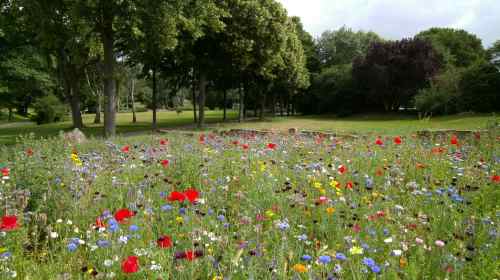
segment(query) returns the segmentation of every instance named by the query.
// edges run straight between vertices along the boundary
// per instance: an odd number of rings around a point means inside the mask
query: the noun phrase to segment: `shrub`
[[[35,115],[33,119],[38,124],[42,124],[55,122],[62,121],[64,116],[66,113],[66,107],[54,94],[50,94],[46,96],[38,99],[33,105],[34,111],[35,111]]]
[[[482,61],[475,64],[466,70],[460,82],[461,93],[460,104],[460,108],[464,111],[487,112],[500,111],[500,72],[494,65],[486,61]]]
[[[460,81],[463,74],[463,69],[451,67],[444,72],[434,77],[430,87],[420,90],[418,94],[415,97],[415,105],[418,111],[425,114],[452,114],[458,112],[458,103],[460,96]]]

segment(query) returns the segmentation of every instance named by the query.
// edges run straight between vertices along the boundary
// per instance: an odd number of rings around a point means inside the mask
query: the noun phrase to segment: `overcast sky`
[[[287,8],[289,15],[300,16],[306,30],[316,37],[326,30],[336,29],[344,25],[355,30],[372,30],[387,39],[399,39],[405,37],[410,37],[421,31],[431,27],[450,27],[464,29],[475,34],[482,40],[485,47],[489,47],[496,40],[500,40],[500,0],[278,0]]]

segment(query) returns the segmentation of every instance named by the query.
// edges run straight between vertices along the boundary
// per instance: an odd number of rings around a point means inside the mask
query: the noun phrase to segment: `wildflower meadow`
[[[487,133],[458,136],[450,134],[424,138],[413,135],[391,136],[339,137],[323,135],[245,134],[204,133],[188,135],[175,134],[120,138],[105,142],[94,140],[75,145],[62,138],[38,140],[28,137],[21,139],[17,145],[0,148],[0,203],[1,207],[0,242],[0,279],[318,279],[494,279],[499,277],[499,227],[500,169],[499,138]]]

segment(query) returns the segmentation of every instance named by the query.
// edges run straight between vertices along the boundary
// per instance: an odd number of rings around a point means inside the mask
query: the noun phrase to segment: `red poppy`
[[[2,176],[6,177],[9,176],[10,172],[10,169],[6,167],[5,167],[0,170],[2,174]]]
[[[493,175],[491,178],[492,182],[499,183],[500,183],[500,175]]]
[[[190,188],[184,192],[184,196],[192,203],[194,203],[199,196],[199,195],[198,191],[192,188]]]
[[[458,141],[458,137],[456,135],[452,135],[451,139],[450,141],[451,145],[455,145],[457,146],[459,145]]]
[[[402,144],[402,138],[400,136],[396,136],[394,139],[394,144],[398,145]]]
[[[344,165],[340,165],[338,168],[338,171],[340,174],[344,174],[345,173],[347,169]]]
[[[269,143],[267,146],[268,149],[272,149],[272,150],[276,149],[277,145],[278,144],[273,143]]]
[[[3,216],[2,219],[0,226],[0,230],[9,231],[18,228],[17,219],[17,217],[15,216]]]
[[[32,156],[33,155],[33,151],[32,148],[28,148],[26,151],[26,155],[28,156]]]
[[[138,257],[136,256],[129,256],[122,262],[121,267],[122,271],[125,273],[134,273],[138,271],[139,270],[139,266]]]
[[[235,140],[231,142],[233,143],[232,144],[236,146],[239,145],[239,141]]]
[[[169,164],[169,160],[167,159],[163,159],[165,160],[161,160],[161,165],[165,168],[167,168]]]
[[[117,211],[114,216],[116,220],[120,223],[123,223],[127,221],[127,220],[135,215],[136,214],[128,209],[124,208],[125,209],[121,209],[117,210]]]
[[[196,257],[195,253],[191,250],[187,251],[186,252],[186,259],[191,261],[195,259]]]
[[[168,144],[168,140],[166,139],[161,139],[160,141],[160,145],[162,145],[163,146]]]
[[[205,142],[205,136],[206,135],[202,134],[199,136],[199,140],[200,144],[204,144]]]
[[[249,144],[243,144],[242,147],[244,150],[248,150],[249,148]]]
[[[375,142],[376,145],[382,146],[384,144],[381,138],[377,138]]]
[[[121,150],[123,153],[128,153],[130,150],[130,146],[128,145],[124,146],[121,148]]]
[[[170,237],[166,235],[161,237],[157,240],[157,243],[158,247],[163,248],[169,248],[173,245],[171,237]]]
[[[177,191],[174,191],[170,193],[170,195],[166,198],[170,201],[176,201],[183,202],[186,198],[185,194]]]
[[[347,181],[346,188],[348,189],[352,189],[353,188],[353,184],[350,180],[348,183]]]

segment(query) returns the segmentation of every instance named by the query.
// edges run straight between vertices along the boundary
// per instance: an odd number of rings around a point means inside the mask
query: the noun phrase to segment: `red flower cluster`
[[[169,165],[169,160],[167,159],[163,159],[165,160],[161,160],[161,165],[165,168],[167,168]]]
[[[450,142],[451,145],[455,145],[458,146],[459,144],[458,137],[456,135],[452,135]]]
[[[166,235],[161,237],[157,240],[157,243],[158,247],[163,248],[168,248],[172,247],[173,243],[171,237],[170,237]]]
[[[378,137],[375,142],[376,145],[382,146],[384,144],[381,138],[379,137]]]
[[[168,139],[161,139],[160,141],[160,145],[165,146],[166,144],[167,146],[169,142]]]
[[[124,154],[125,153],[129,153],[130,149],[130,146],[128,145],[124,146],[121,148],[121,150]]]
[[[7,231],[13,230],[18,228],[17,219],[17,217],[15,216],[3,216],[1,222],[0,226],[0,230]]]
[[[132,211],[128,209],[124,208],[125,209],[121,209],[117,210],[114,216],[115,219],[120,223],[124,223],[130,218],[136,215],[135,214],[133,211]]]
[[[344,174],[347,170],[347,169],[344,165],[340,165],[338,168],[339,175],[340,174]]]
[[[396,136],[394,139],[394,144],[399,145],[403,144],[402,143],[402,138],[400,136]]]
[[[175,259],[186,259],[190,261],[192,261],[195,259],[203,256],[203,252],[199,250],[194,251],[190,250],[182,252],[177,252],[175,255]]]
[[[6,167],[5,167],[1,169],[0,170],[2,174],[2,176],[6,177],[9,176],[10,172],[10,169]]]
[[[269,143],[268,145],[267,143],[267,148],[272,150],[276,149],[277,145],[278,144],[273,143]]]
[[[124,273],[134,273],[138,271],[139,269],[139,264],[138,257],[136,256],[130,256],[123,260],[123,261],[121,265],[121,268]]]
[[[491,177],[491,181],[495,183],[500,183],[500,175],[494,175]]]
[[[192,203],[194,203],[197,199],[199,196],[199,194],[197,190],[193,188],[191,188],[183,192],[174,191],[166,198],[170,201],[177,201],[182,202],[187,199],[188,200]]]

